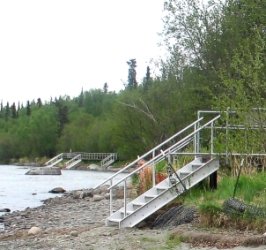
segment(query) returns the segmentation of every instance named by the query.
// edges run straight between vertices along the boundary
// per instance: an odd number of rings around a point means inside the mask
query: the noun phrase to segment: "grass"
[[[166,245],[164,249],[173,249],[177,247],[177,246],[181,244],[181,239],[179,235],[171,234],[167,237],[166,241]]]
[[[196,187],[191,189],[187,194],[185,200],[185,204],[193,204],[199,206],[203,204],[212,204],[213,206],[217,206],[221,205],[227,199],[233,196],[233,192],[235,187],[236,179],[235,177],[225,176],[219,180],[218,185],[218,189],[214,191],[207,190],[207,187],[203,188],[198,188]],[[266,173],[257,173],[251,176],[240,176],[240,177],[236,192],[236,198],[240,199],[247,203],[251,204],[255,204],[261,206],[266,206]]]
[[[199,208],[201,225],[211,227],[209,226],[220,227],[232,227],[245,230],[246,229],[255,230],[262,232],[266,230],[266,218],[252,215],[245,211],[245,213],[238,215],[230,215],[223,213],[223,205],[224,201],[232,197],[234,190],[236,181],[236,177],[224,176],[218,180],[218,189],[213,191],[208,190],[207,185],[203,185],[203,187],[196,187],[187,192],[184,198],[184,203],[187,205],[192,205]],[[239,181],[236,191],[235,198],[242,201],[247,204],[266,209],[266,173],[256,173],[252,175],[241,175]]]

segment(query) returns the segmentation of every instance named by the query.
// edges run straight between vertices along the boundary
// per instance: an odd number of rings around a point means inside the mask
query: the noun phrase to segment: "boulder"
[[[0,212],[8,212],[12,211],[8,208],[2,208],[4,209],[0,209]]]
[[[89,198],[93,197],[93,191],[91,190],[85,191],[85,190],[81,192],[80,197],[82,199],[86,198],[87,197],[91,197]]]
[[[41,228],[37,227],[33,226],[35,227],[33,227],[28,231],[28,235],[36,235],[40,233],[42,231]]]
[[[93,170],[99,170],[102,168],[98,165],[94,164],[90,164],[88,167],[88,169]]]
[[[93,201],[100,201],[104,199],[104,196],[98,195],[94,195],[93,197]]]
[[[78,236],[78,231],[71,231],[70,234],[71,236],[76,237]]]
[[[57,187],[49,191],[49,193],[55,193],[56,194],[60,193],[64,193],[67,191],[65,190],[61,187]]]

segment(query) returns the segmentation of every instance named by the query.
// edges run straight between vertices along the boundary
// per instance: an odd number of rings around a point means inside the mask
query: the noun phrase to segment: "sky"
[[[36,100],[40,98],[44,101],[48,101],[52,98],[66,95],[72,97],[78,96],[83,88],[84,91],[97,88],[103,88],[106,81],[110,91],[118,91],[122,89],[127,81],[128,69],[127,61],[133,58],[137,59],[137,77],[139,81],[145,76],[146,68],[150,63],[151,59],[157,59],[163,54],[163,48],[158,46],[161,40],[159,34],[162,30],[163,0],[28,0],[0,0],[0,101],[12,103]]]

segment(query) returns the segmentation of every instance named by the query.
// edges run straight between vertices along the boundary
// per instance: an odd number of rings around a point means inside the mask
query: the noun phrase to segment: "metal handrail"
[[[161,152],[152,159],[146,162],[141,166],[130,173],[124,177],[108,188],[109,190],[113,188],[122,182],[127,180],[129,177],[138,172],[148,165],[152,164],[154,160],[158,160],[158,158],[165,158],[165,155],[168,155],[172,153],[172,151],[176,151],[177,150],[176,147],[182,143],[189,139],[193,139],[193,136],[201,130],[205,128],[207,126],[212,123],[216,120],[220,118],[220,115],[219,115],[215,117],[214,118],[203,125],[202,125],[191,133],[176,143],[171,146],[167,149],[165,151]],[[178,150],[183,148],[183,147],[187,145],[187,144],[185,145],[180,147]]]
[[[77,160],[81,160],[81,154],[78,154],[71,159],[65,163],[65,167],[69,167],[67,166],[71,164],[71,163],[76,161]]]
[[[62,158],[63,158],[64,153],[60,153],[62,154],[57,155],[45,163],[44,165],[49,165],[49,164],[54,162]]]
[[[202,116],[201,118],[197,119],[197,120],[190,124],[186,127],[175,134],[155,147],[132,162],[124,167],[125,168],[121,169],[108,178],[106,180],[94,187],[94,189],[96,189],[101,186],[108,182],[109,181],[113,180],[116,176],[125,171],[136,164],[139,160],[143,159],[147,156],[151,154],[162,147],[164,145],[172,140],[176,137],[178,136],[189,129],[190,128],[191,128],[196,124],[200,122],[203,118]]]
[[[134,174],[140,171],[147,166],[153,164],[153,163],[155,164],[159,162],[163,159],[165,158],[165,152],[166,151],[162,151],[164,152],[163,154],[162,152],[157,155],[152,159],[146,162],[138,168],[133,171],[127,175],[125,176],[114,184],[108,188],[109,190],[120,184],[120,183],[124,181]],[[174,147],[170,150],[172,151],[176,151],[181,149],[189,144],[192,140],[187,140],[189,141],[186,141],[182,144],[181,145],[174,145],[177,146],[181,146],[179,147]],[[168,151],[167,156],[169,153]]]
[[[110,154],[102,160],[101,161],[100,165],[102,166],[100,167],[104,167],[106,163],[113,162],[117,159],[117,155],[114,153],[112,153]]]

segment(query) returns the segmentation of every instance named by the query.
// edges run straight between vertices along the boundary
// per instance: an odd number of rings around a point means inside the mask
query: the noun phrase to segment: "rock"
[[[120,187],[116,188],[116,190],[114,191],[114,195],[117,199],[121,199],[124,198],[124,187]]]
[[[83,199],[87,197],[91,197],[89,198],[93,197],[93,191],[91,190],[87,190],[89,191],[82,191],[80,195],[80,198]]]
[[[33,227],[28,231],[28,235],[36,235],[40,233],[42,231],[41,228],[37,227]]]
[[[106,193],[104,196],[105,199],[110,199],[110,193]]]
[[[72,195],[74,199],[80,199],[82,195],[83,191],[77,191],[73,192],[73,193]]]
[[[37,195],[37,193],[32,193],[32,195]]]
[[[76,231],[72,231],[71,230],[70,235],[76,237],[78,236],[78,232]]]
[[[8,212],[12,211],[8,208],[2,208],[4,209],[0,209],[0,212]]]
[[[94,164],[90,164],[88,167],[88,169],[93,170],[97,170],[101,169],[99,165]]]
[[[49,193],[57,193],[55,194],[60,193],[64,193],[67,191],[65,190],[61,187],[57,187],[49,191]]]
[[[93,201],[100,201],[104,199],[104,196],[98,195],[94,195],[93,197]]]

